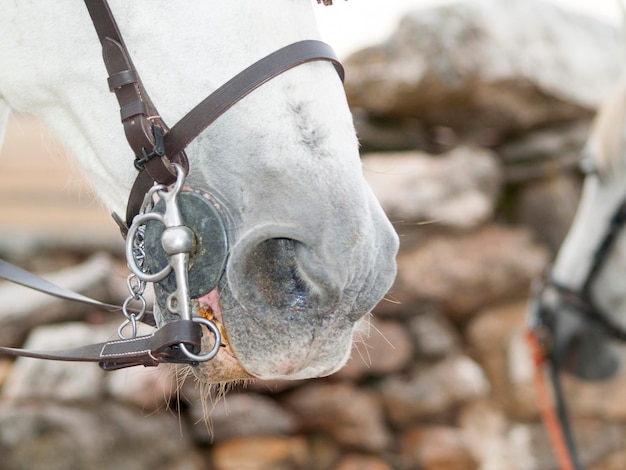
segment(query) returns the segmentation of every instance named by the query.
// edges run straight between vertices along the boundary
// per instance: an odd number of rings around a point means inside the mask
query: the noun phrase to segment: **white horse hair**
[[[579,206],[574,220],[555,261],[552,274],[557,282],[576,290],[581,288],[589,272],[594,254],[608,230],[611,217],[626,197],[626,74],[621,80],[615,92],[603,103],[594,121],[584,152],[583,168],[588,169]],[[567,370],[584,378],[597,379],[613,375],[617,371],[621,360],[622,344],[609,338],[598,325],[584,317],[581,313],[565,307],[558,314],[556,325],[555,347]],[[622,229],[591,287],[591,295],[594,302],[614,323],[626,330],[626,292],[623,285],[626,274],[626,229]]]
[[[217,358],[193,369],[202,381],[218,383],[249,377],[272,379],[299,379],[329,375],[343,366],[350,353],[353,330],[393,284],[398,239],[362,175],[357,140],[342,85],[331,63],[319,62],[298,66],[262,86],[227,112],[187,148],[191,169],[187,183],[214,193],[225,205],[231,218],[229,259],[218,289],[206,299],[225,328],[230,349],[222,348]],[[127,198],[136,173],[124,135],[116,99],[108,90],[100,45],[84,4],[79,1],[0,0],[0,130],[4,128],[10,109],[36,115],[52,128],[80,165],[98,195],[110,210],[124,215]],[[252,63],[283,46],[305,39],[319,39],[311,0],[233,1],[209,0],[113,0],[110,5],[133,60],[152,99],[165,121],[171,126],[212,91]]]

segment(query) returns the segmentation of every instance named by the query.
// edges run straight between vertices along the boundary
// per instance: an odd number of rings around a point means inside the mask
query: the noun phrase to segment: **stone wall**
[[[353,55],[346,62],[346,87],[363,148],[363,170],[400,235],[399,274],[393,289],[361,326],[350,363],[333,377],[300,382],[252,383],[231,389],[226,399],[218,399],[223,390],[205,391],[174,371],[142,369],[105,373],[93,365],[0,360],[0,470],[28,469],[303,469],[552,470],[557,466],[539,417],[532,382],[532,367],[523,338],[529,284],[553,257],[574,215],[582,181],[577,165],[593,113],[617,82],[623,50],[621,34],[607,26],[533,0],[471,1],[407,15],[388,42]],[[68,309],[64,303],[1,285],[0,344],[38,348],[58,348],[104,340],[114,335],[120,318],[89,308]],[[583,383],[567,376],[565,384],[584,468],[604,470],[626,469],[626,407],[621,397],[626,389],[626,378],[622,375],[603,383]],[[50,274],[59,283],[116,303],[124,298],[124,268],[120,253],[88,257],[83,250],[42,247],[16,262]]]

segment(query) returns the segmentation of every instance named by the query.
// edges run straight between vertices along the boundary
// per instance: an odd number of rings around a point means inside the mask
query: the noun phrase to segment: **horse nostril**
[[[257,313],[261,316],[274,314],[289,315],[306,312],[311,313],[331,311],[336,305],[340,294],[340,285],[328,280],[334,277],[320,268],[325,264],[305,244],[292,238],[273,237],[250,243],[236,248],[229,264],[228,275],[230,286],[237,300],[253,314]],[[267,312],[257,312],[260,306]]]
[[[241,268],[249,280],[248,295],[257,298],[251,300],[261,301],[273,309],[282,310],[290,308],[295,310],[306,307],[307,287],[299,274],[295,248],[297,241],[285,238],[274,238],[263,241],[252,249]]]

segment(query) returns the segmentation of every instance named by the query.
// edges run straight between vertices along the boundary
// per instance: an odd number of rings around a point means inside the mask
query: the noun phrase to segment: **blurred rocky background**
[[[523,338],[529,284],[553,258],[569,226],[578,202],[582,179],[578,165],[592,116],[615,87],[623,69],[624,41],[620,30],[535,0],[484,0],[418,11],[407,15],[387,42],[352,55],[346,62],[346,87],[362,146],[364,171],[402,239],[397,282],[387,297],[363,324],[349,364],[331,378],[289,383],[254,383],[232,389],[225,399],[204,400],[194,382],[167,370],[141,369],[104,373],[95,365],[0,359],[0,469],[178,469],[497,470],[552,470],[558,468],[539,415],[532,385],[532,367]],[[60,284],[110,302],[121,302],[126,294],[122,244],[111,221],[65,165],[56,146],[44,149],[53,157],[23,154],[39,151],[27,128],[37,124],[22,118],[11,123],[9,144],[0,160],[1,219],[0,255]],[[66,303],[10,285],[0,284],[0,344],[42,349],[91,343],[113,337],[120,319],[118,315]],[[626,469],[626,376],[622,375],[603,383],[585,383],[566,377],[565,385],[584,468],[592,470]],[[62,173],[64,188],[47,187],[50,172]],[[71,199],[80,201],[71,212],[61,211]]]

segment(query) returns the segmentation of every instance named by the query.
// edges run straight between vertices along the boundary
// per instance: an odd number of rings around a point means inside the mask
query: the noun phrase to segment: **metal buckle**
[[[153,124],[152,127],[152,131],[154,138],[154,145],[152,150],[149,154],[144,147],[142,150],[143,158],[135,157],[134,164],[135,168],[139,171],[143,171],[146,163],[157,157],[162,157],[165,155],[164,138],[164,134],[162,128]]]

